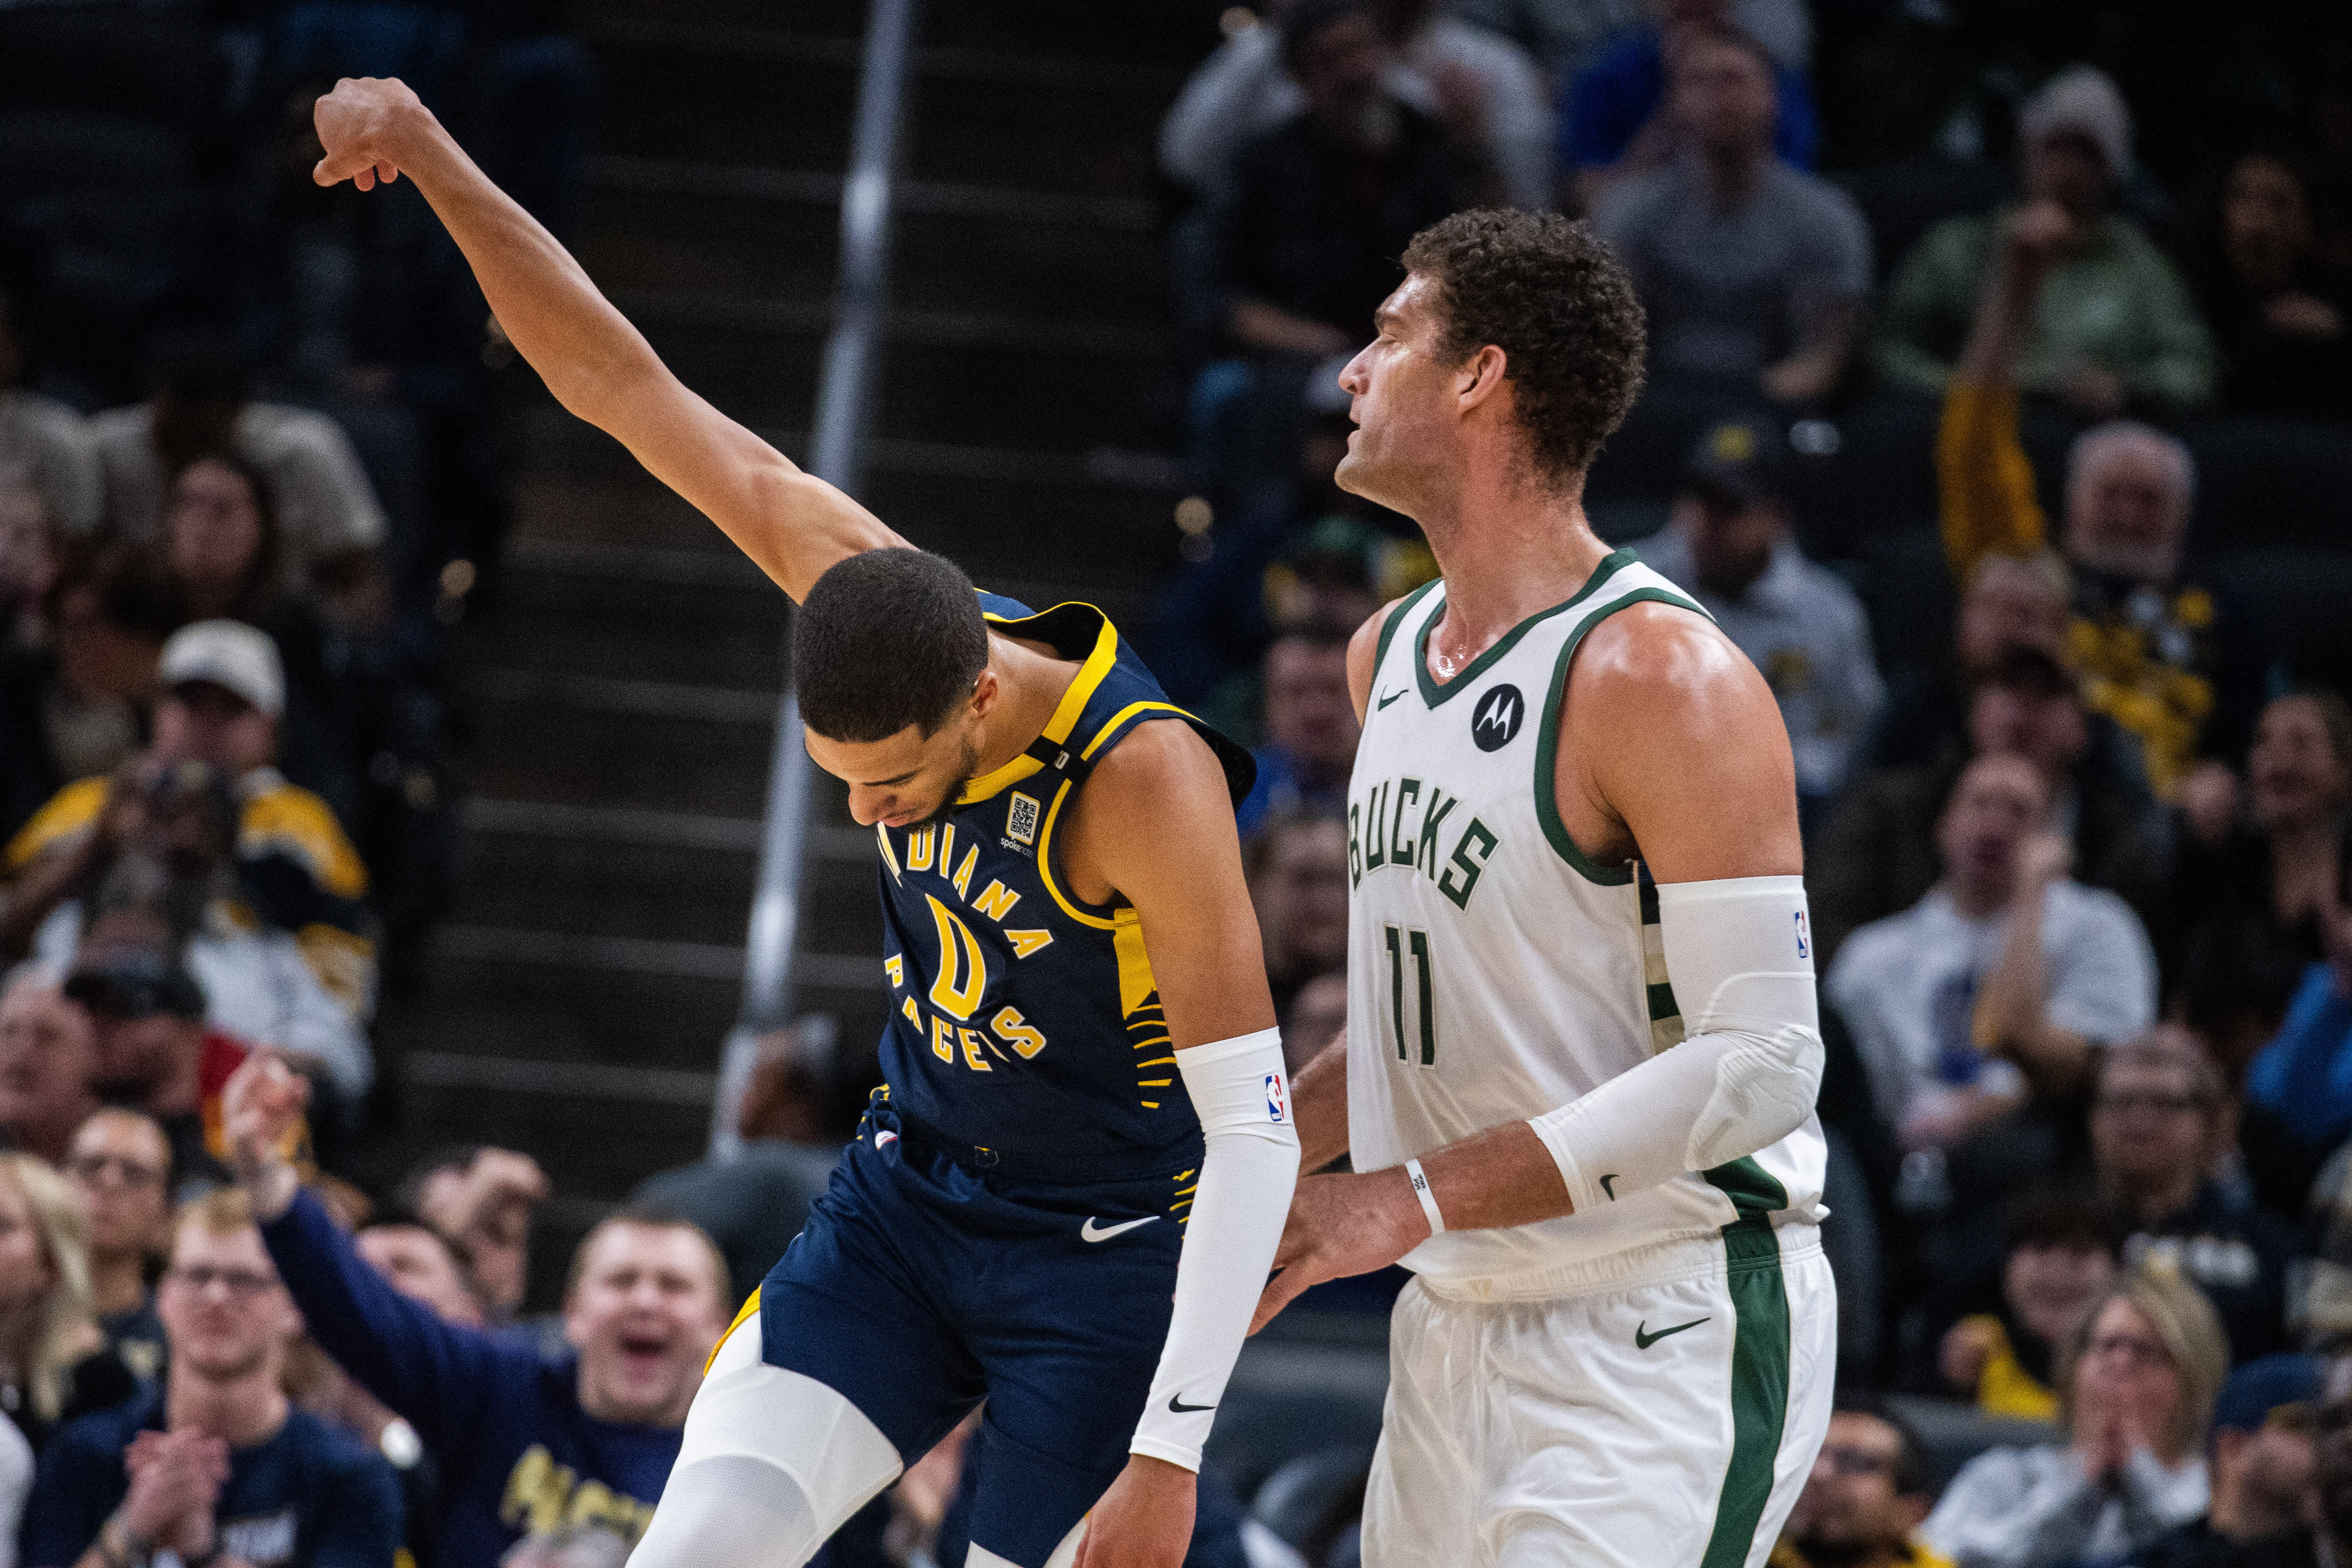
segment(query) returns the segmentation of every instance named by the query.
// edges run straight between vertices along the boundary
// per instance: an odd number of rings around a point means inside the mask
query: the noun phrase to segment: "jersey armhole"
[[[1559,814],[1556,797],[1556,773],[1565,686],[1572,658],[1585,636],[1597,625],[1628,605],[1647,602],[1665,604],[1706,616],[1705,610],[1686,597],[1661,587],[1646,586],[1633,590],[1586,621],[1567,638],[1558,655],[1549,686],[1537,744],[1534,787],[1535,808],[1548,843],[1571,868],[1597,886],[1620,887],[1634,880],[1634,861],[1607,868],[1591,860],[1575,842]]]

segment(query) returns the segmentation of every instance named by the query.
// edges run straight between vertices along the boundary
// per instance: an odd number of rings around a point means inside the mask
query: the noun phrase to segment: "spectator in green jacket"
[[[2128,110],[2108,78],[2085,66],[2058,74],[2025,101],[2018,120],[2022,183],[2027,201],[2054,201],[2074,221],[2074,235],[2046,279],[2016,367],[2021,391],[2060,398],[2085,419],[2111,418],[2131,403],[2192,406],[2211,400],[2217,377],[2214,347],[2181,279],[2148,238],[2111,204],[2130,163],[2131,123]],[[1882,374],[1896,384],[1940,395],[1977,310],[1987,270],[2000,261],[2006,211],[1946,221],[1929,231],[1905,260],[1889,290],[1875,357]]]

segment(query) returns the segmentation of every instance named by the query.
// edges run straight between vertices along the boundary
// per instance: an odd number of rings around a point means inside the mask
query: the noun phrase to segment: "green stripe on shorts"
[[[1711,1535],[1700,1568],[1743,1568],[1752,1549],[1757,1529],[1772,1491],[1776,1459],[1784,1431],[1790,1387],[1790,1321],[1778,1241],[1767,1214],[1788,1204],[1785,1189],[1750,1159],[1742,1159],[1703,1173],[1735,1203],[1739,1217],[1722,1228],[1728,1262],[1727,1284],[1736,1319],[1730,1384],[1734,1426],[1733,1446]]]

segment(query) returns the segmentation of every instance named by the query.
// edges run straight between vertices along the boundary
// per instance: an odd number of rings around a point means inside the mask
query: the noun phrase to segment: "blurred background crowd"
[[[1336,385],[1415,229],[1467,205],[1549,206],[1588,218],[1629,268],[1649,314],[1648,390],[1584,497],[1595,527],[1692,591],[1771,682],[1794,745],[1830,1065],[1821,1097],[1841,1312],[1841,1412],[1775,1563],[1788,1568],[2334,1563],[2351,1559],[2352,1219],[2352,18],[2291,0],[1293,0],[1266,9],[985,5],[929,18],[870,505],[1007,593],[1104,602],[1180,700],[1257,749],[1244,853],[1294,1066],[1344,1026],[1353,628],[1435,569],[1412,525],[1332,486],[1348,402]],[[779,659],[772,592],[599,446],[561,426],[414,191],[315,187],[309,102],[340,74],[401,75],[719,402],[801,450],[860,5],[560,7],[520,0],[0,3],[0,1563],[85,1568],[142,1561],[615,1566],[657,1497],[704,1355],[820,1191],[873,1075],[870,847],[825,805],[805,850],[797,1026],[768,1038],[713,1154],[700,1155],[735,985]],[[1213,1446],[1194,1563],[1345,1568],[1379,1405],[1390,1273],[1316,1291],[1250,1352]],[[238,1185],[240,1066],[270,1047],[310,1084],[292,1160],[320,1200],[281,1214]],[[961,1562],[953,1438],[835,1542],[839,1563]]]

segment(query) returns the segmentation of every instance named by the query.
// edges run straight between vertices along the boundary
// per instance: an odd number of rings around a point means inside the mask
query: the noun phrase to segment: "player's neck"
[[[976,772],[981,777],[995,771],[1023,753],[1043,733],[1066,693],[1083,668],[1083,662],[1058,658],[1022,640],[992,634],[990,667],[996,674],[1002,696],[994,711],[990,714]]]
[[[1445,583],[1445,639],[1452,650],[1473,657],[1532,615],[1563,602],[1581,588],[1611,551],[1591,531],[1578,495],[1560,496],[1522,482],[1482,486],[1465,485],[1456,504],[1420,519]]]

